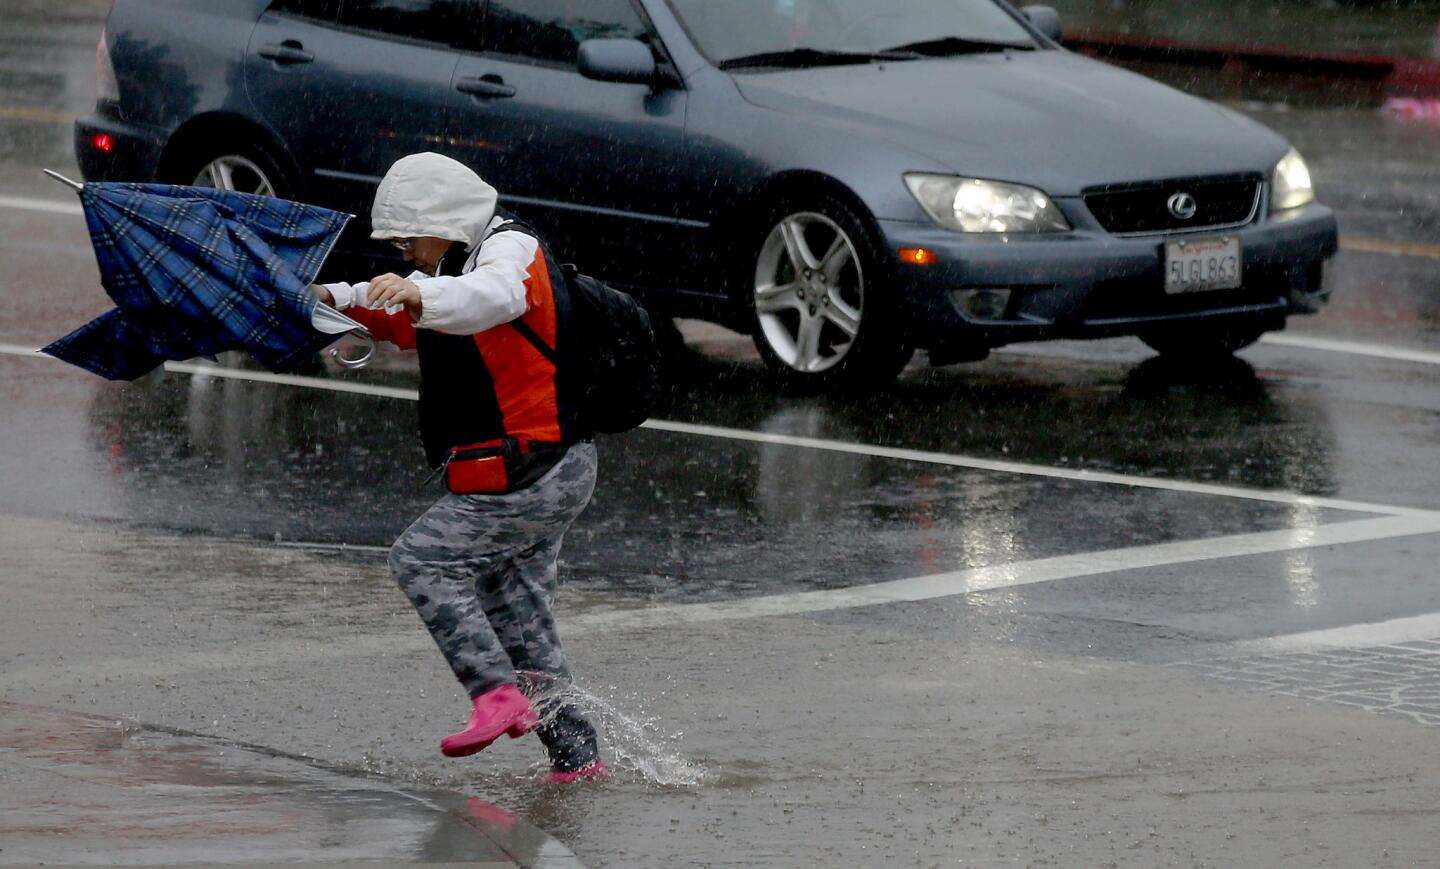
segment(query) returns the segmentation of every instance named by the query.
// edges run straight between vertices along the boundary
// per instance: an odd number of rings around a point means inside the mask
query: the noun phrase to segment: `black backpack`
[[[579,345],[569,360],[584,381],[578,414],[580,427],[592,433],[619,433],[635,429],[649,417],[660,392],[659,350],[648,313],[633,297],[579,271],[572,263],[560,266],[569,292]],[[521,319],[510,323],[558,368],[562,363],[553,349]],[[496,232],[519,230],[540,239],[537,233],[525,224],[512,220],[497,228]]]

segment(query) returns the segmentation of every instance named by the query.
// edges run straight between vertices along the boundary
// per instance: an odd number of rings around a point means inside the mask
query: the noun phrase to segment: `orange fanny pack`
[[[556,443],[522,442],[512,438],[503,438],[452,448],[439,472],[444,474],[447,490],[458,495],[505,494],[525,488],[543,477],[565,456],[569,446]]]
[[[447,488],[453,493],[461,495],[478,494],[503,494],[512,490],[513,469],[519,454],[518,444],[513,440],[507,438],[468,445],[451,449],[443,469]]]

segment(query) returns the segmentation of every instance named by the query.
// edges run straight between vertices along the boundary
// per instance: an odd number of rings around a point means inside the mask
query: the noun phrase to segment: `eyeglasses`
[[[392,239],[390,242],[392,245],[403,253],[412,253],[415,240],[411,238],[409,239]]]

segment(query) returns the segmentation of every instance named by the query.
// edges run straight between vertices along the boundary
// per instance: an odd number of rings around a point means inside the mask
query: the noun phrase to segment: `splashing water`
[[[601,732],[610,757],[606,761],[612,768],[636,773],[651,782],[662,786],[693,787],[702,783],[710,774],[706,768],[683,757],[674,746],[684,734],[666,732],[660,727],[658,718],[647,718],[629,714],[614,701],[572,684],[562,687],[548,688],[539,694],[537,707],[552,709],[547,719],[555,714],[553,710],[563,704],[574,704]]]

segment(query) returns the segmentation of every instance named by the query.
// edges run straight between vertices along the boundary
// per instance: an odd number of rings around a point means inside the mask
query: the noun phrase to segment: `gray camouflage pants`
[[[519,491],[503,495],[446,495],[413,523],[393,545],[389,560],[391,572],[418,612],[458,679],[473,697],[507,683],[518,683],[527,690],[536,682],[569,683],[570,676],[552,613],[557,577],[557,559],[564,534],[588,504],[596,482],[597,457],[593,443],[572,445],[563,459],[539,481]]]

